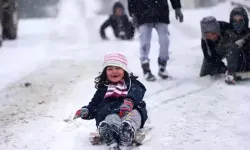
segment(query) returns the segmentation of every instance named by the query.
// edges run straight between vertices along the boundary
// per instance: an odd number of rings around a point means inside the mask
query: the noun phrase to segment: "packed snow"
[[[200,31],[199,22],[202,17],[209,15],[214,15],[220,20],[228,21],[229,13],[232,8],[227,2],[212,8],[193,10],[183,10],[185,20],[183,24],[179,24],[175,19],[174,13],[171,13],[170,37],[171,41],[170,49],[171,53],[167,69],[174,78],[166,81],[159,79],[154,83],[146,82],[142,77],[139,59],[139,45],[138,34],[134,41],[118,41],[113,36],[110,28],[107,32],[110,41],[101,41],[99,34],[99,26],[108,16],[94,16],[96,8],[90,9],[94,0],[90,0],[79,3],[75,0],[69,1],[65,0],[60,4],[61,10],[57,19],[35,20],[20,20],[19,40],[15,41],[6,41],[0,51],[0,74],[1,78],[0,105],[0,150],[78,150],[82,149],[89,150],[106,149],[105,146],[92,146],[89,141],[89,133],[96,130],[95,121],[72,120],[76,110],[87,104],[94,94],[94,79],[101,70],[103,57],[107,52],[120,52],[127,55],[130,71],[137,75],[147,88],[145,99],[148,108],[149,118],[146,125],[153,127],[151,140],[139,148],[145,150],[230,150],[250,150],[249,140],[250,134],[250,105],[249,82],[243,82],[235,86],[226,85],[223,78],[198,77],[203,57],[200,47]],[[153,73],[157,73],[158,42],[155,30],[152,39],[150,56]],[[80,10],[88,7],[85,11]]]

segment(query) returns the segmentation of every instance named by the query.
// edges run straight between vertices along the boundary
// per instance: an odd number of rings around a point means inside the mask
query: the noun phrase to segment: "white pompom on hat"
[[[122,69],[128,73],[129,73],[127,60],[126,56],[120,53],[108,53],[110,54],[106,54],[104,57],[103,69],[108,66],[114,66],[122,68]]]

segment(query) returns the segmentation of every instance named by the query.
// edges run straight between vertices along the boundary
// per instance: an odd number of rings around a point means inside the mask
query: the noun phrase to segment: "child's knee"
[[[122,118],[122,121],[125,122],[129,122],[134,129],[136,130],[140,128],[142,119],[141,114],[137,111],[139,110],[134,109],[136,110],[133,110],[128,114]]]
[[[107,116],[106,115],[105,122],[106,122],[113,125],[120,126],[120,125],[122,121],[118,114],[111,114]]]

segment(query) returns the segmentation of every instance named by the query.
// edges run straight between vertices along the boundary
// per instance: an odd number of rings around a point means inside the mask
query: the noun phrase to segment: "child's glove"
[[[119,111],[119,116],[122,117],[126,115],[127,113],[131,112],[133,108],[133,104],[132,100],[128,99],[125,99],[123,104],[120,106]]]
[[[78,117],[85,118],[89,113],[89,112],[88,108],[81,108],[81,109],[76,111],[74,118],[75,119],[80,118]]]

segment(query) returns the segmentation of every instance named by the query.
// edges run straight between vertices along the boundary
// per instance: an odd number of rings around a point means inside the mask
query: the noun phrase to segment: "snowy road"
[[[102,146],[91,146],[88,140],[89,132],[95,131],[95,121],[72,120],[75,110],[88,103],[95,91],[93,82],[101,68],[103,55],[108,52],[120,51],[128,56],[130,70],[140,77],[141,81],[145,84],[148,90],[145,96],[149,113],[148,123],[153,126],[153,139],[140,147],[144,150],[224,150],[249,150],[250,125],[250,104],[249,83],[243,83],[237,86],[225,86],[223,79],[198,78],[202,57],[200,47],[199,19],[206,15],[212,15],[211,10],[185,11],[185,24],[180,24],[173,20],[170,26],[171,42],[170,48],[171,52],[168,70],[173,75],[173,80],[150,83],[143,81],[139,60],[139,44],[137,39],[131,42],[124,42],[115,40],[103,41],[99,40],[99,26],[106,17],[100,16],[89,16],[83,20],[76,11],[70,14],[79,15],[68,22],[61,19],[43,21],[39,20],[29,20],[21,22],[20,40],[13,42],[6,42],[0,53],[1,78],[0,105],[0,150],[67,150],[84,149],[89,150],[106,149]],[[154,30],[151,55],[151,64],[153,72],[157,72],[157,65],[158,43],[156,33]],[[222,13],[217,18],[227,20],[229,6],[225,4],[212,9],[215,14],[223,8],[226,14]],[[30,87],[23,87],[26,82],[32,83]],[[112,33],[110,29],[107,36],[112,37]],[[193,18],[194,14],[200,14],[200,17]],[[80,18],[84,22],[79,22]]]

